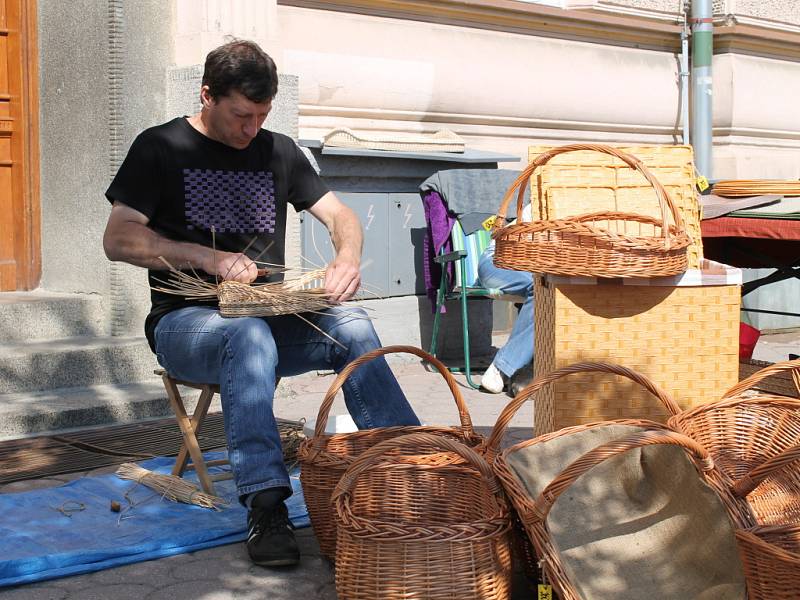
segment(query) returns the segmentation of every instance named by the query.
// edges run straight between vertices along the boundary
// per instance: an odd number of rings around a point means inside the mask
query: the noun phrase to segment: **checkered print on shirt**
[[[276,216],[275,191],[272,173],[263,171],[230,171],[199,169],[184,169],[185,212],[189,229],[200,228],[210,230],[213,226],[216,232],[249,233],[274,233]]]

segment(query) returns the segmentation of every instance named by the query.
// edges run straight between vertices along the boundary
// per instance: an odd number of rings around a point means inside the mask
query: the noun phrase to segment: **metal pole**
[[[712,123],[712,67],[713,45],[713,17],[711,0],[692,0],[690,24],[692,32],[692,65],[691,69],[692,115],[691,137],[693,142],[696,168],[700,174],[712,180],[712,148],[713,144]]]
[[[681,54],[680,57],[680,93],[683,145],[689,145],[690,141],[689,130],[689,77],[690,73],[689,68],[689,35],[688,14],[690,9],[689,4],[689,0],[684,0],[682,6]]]

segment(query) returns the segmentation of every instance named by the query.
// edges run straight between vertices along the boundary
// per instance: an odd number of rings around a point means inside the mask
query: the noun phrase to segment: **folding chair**
[[[473,381],[471,375],[471,367],[469,333],[468,298],[475,297],[496,299],[520,303],[524,302],[525,298],[504,293],[498,289],[482,287],[478,278],[478,264],[480,257],[491,241],[491,232],[481,228],[469,235],[465,235],[459,221],[456,220],[450,233],[453,251],[447,254],[443,252],[433,260],[442,266],[442,275],[438,290],[430,352],[436,358],[442,306],[447,300],[460,299],[460,305],[462,325],[462,336],[464,356],[464,367],[447,367],[452,372],[464,372],[468,383],[475,390],[481,386]],[[455,263],[452,286],[449,275],[448,263]]]
[[[183,441],[171,475],[182,477],[186,470],[194,469],[197,473],[203,491],[215,496],[214,482],[226,480],[234,478],[232,472],[228,471],[218,474],[212,474],[208,473],[208,467],[229,464],[227,459],[205,461],[197,437],[207,413],[212,399],[215,393],[220,393],[218,384],[189,382],[178,380],[172,377],[163,369],[156,369],[155,374],[161,376],[171,405],[183,437]],[[201,393],[193,414],[188,416],[178,385],[200,390]]]

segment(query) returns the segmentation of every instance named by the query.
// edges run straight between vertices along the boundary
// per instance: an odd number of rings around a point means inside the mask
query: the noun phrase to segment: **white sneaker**
[[[505,384],[503,375],[502,374],[493,363],[486,369],[481,380],[481,387],[487,391],[494,394],[502,392]]]

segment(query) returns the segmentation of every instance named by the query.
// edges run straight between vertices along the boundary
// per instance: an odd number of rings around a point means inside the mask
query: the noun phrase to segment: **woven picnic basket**
[[[595,211],[603,210],[631,212],[656,218],[660,216],[660,208],[652,186],[642,174],[614,156],[593,151],[577,151],[558,155],[536,171],[531,178],[533,191],[538,191],[531,206],[532,219],[559,219],[585,213],[588,207]],[[619,150],[640,160],[668,192],[670,198],[681,215],[691,243],[687,251],[689,269],[699,268],[703,257],[703,248],[701,230],[701,210],[698,200],[692,147],[686,145],[643,144],[627,146],[614,146]],[[541,154],[554,149],[552,145],[533,145],[528,148],[529,163]]]
[[[740,271],[721,265],[686,272],[683,276],[665,279],[626,280],[603,285],[590,278],[534,277],[535,327],[534,375],[538,376],[580,361],[597,361],[624,365],[646,375],[667,392],[683,410],[717,399],[739,380],[738,342],[741,299]],[[641,388],[607,374],[587,372],[563,384],[557,383],[539,393],[534,417],[536,436],[569,426],[616,419],[641,418],[666,422],[670,415],[660,404],[653,402]]]
[[[598,144],[573,144],[552,149],[536,157],[520,175],[505,194],[495,220],[493,237],[496,241],[494,260],[495,265],[502,268],[560,275],[610,278],[629,277],[658,277],[678,274],[688,269],[687,250],[691,241],[686,232],[683,218],[664,187],[638,158],[611,147]],[[653,188],[660,207],[660,218],[634,213],[604,210],[557,219],[543,219],[527,222],[521,220],[524,191],[536,169],[547,164],[550,159],[561,154],[584,150],[592,150],[614,156],[643,175]],[[517,218],[515,223],[505,227],[506,211],[515,193],[517,197]],[[587,209],[591,202],[591,195],[587,194]]]
[[[796,600],[800,591],[800,525],[777,525],[773,526],[757,526],[737,531],[736,535],[747,581],[748,594],[749,600]]]
[[[339,374],[330,387],[320,407],[313,436],[303,441],[298,452],[298,459],[301,465],[301,481],[311,523],[323,554],[332,560],[335,556],[336,542],[336,526],[330,496],[343,473],[364,451],[383,441],[411,433],[431,433],[452,438],[474,448],[483,442],[483,437],[476,433],[457,383],[445,365],[431,355],[415,347],[398,345],[380,348],[365,354],[348,364]],[[379,357],[393,353],[409,353],[419,357],[436,368],[449,387],[458,410],[460,426],[454,427],[419,426],[402,426],[367,429],[351,433],[325,434],[325,428],[333,401],[348,377],[361,366]],[[435,460],[435,453],[425,448],[420,448],[420,453],[430,455],[429,460]]]
[[[758,371],[726,392],[722,400],[701,405],[670,418],[669,425],[699,442],[709,451],[717,465],[733,484],[733,491],[741,498],[747,497],[759,523],[763,525],[800,523],[800,462],[772,470],[771,465],[786,462],[786,453],[800,445],[800,399],[753,391],[764,378],[790,372],[796,385],[800,385],[800,359],[775,364]]]
[[[385,441],[365,452],[344,474],[333,493],[338,529],[335,576],[338,597],[350,600],[373,600],[381,598],[424,598],[430,600],[504,600],[510,598],[511,560],[510,536],[511,522],[506,498],[490,466],[478,453],[452,438],[416,433]]]

